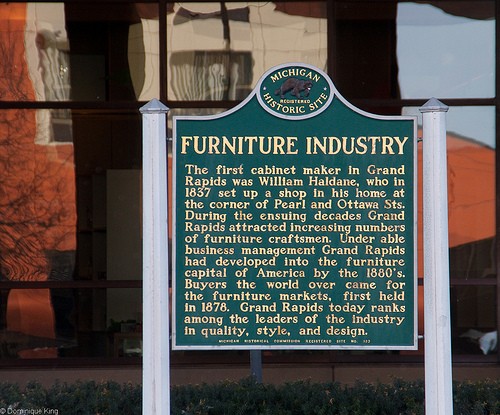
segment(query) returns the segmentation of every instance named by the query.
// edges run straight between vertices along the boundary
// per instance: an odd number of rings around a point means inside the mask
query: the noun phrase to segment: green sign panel
[[[319,69],[303,64],[288,64],[271,69],[264,75],[251,95],[238,107],[217,116],[174,117],[174,236],[173,349],[413,349],[417,348],[416,299],[416,121],[413,117],[372,115],[358,110],[340,96],[329,77]]]

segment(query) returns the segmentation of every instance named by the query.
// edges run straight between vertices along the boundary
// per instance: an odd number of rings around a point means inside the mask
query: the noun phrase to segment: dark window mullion
[[[496,296],[496,311],[497,309],[496,321],[497,333],[499,332],[500,326],[500,273],[498,272],[500,268],[500,241],[498,237],[500,233],[500,208],[499,210],[500,200],[499,196],[500,192],[500,175],[498,151],[500,147],[500,133],[499,129],[500,123],[500,111],[498,99],[500,95],[500,55],[499,51],[500,39],[500,28],[499,24],[500,20],[500,0],[496,0],[495,3],[495,19],[496,23],[495,28],[495,98],[495,129],[496,139],[495,164],[496,170],[495,174],[496,182],[496,187],[495,191],[496,197],[496,203],[495,207],[496,213],[496,250],[495,248],[496,256],[496,275],[497,279]],[[497,362],[500,362],[500,347],[497,347]]]

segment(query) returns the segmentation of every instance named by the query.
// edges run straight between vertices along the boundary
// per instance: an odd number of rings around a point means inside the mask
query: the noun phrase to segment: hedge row
[[[178,415],[342,415],[424,415],[424,383],[396,380],[390,384],[371,384],[360,382],[351,387],[335,383],[324,384],[302,381],[280,385],[258,384],[249,379],[238,382],[231,382],[173,387],[171,393],[171,414]],[[142,387],[138,385],[88,381],[70,384],[58,383],[47,389],[35,382],[29,383],[24,389],[13,383],[0,383],[0,413],[24,415],[51,413],[57,415],[141,415]],[[454,383],[454,415],[500,415],[500,381]]]

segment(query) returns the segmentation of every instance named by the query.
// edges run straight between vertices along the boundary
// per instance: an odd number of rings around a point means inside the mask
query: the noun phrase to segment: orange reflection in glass
[[[54,272],[54,253],[74,252],[76,248],[76,215],[73,143],[39,142],[40,127],[50,127],[50,117],[45,123],[36,117],[41,115],[32,110],[17,110],[0,111],[0,167],[2,174],[0,181],[0,206],[2,213],[0,224],[0,277],[13,281],[46,281]],[[24,357],[54,357],[57,353],[53,343],[45,340],[56,338],[55,319],[50,290],[46,289],[21,289],[10,291],[7,304],[6,327],[4,338],[12,338],[21,344],[16,355]],[[5,3],[0,5],[0,43],[4,45],[0,78],[0,92],[4,99],[15,101],[24,100],[34,100],[35,94],[27,63],[28,48],[25,44],[26,14],[26,3]],[[23,343],[19,338],[31,339]]]

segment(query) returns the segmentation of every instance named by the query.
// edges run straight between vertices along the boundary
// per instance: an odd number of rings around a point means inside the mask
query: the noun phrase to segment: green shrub
[[[358,382],[350,387],[336,383],[316,383],[309,381],[298,381],[281,385],[259,384],[249,378],[236,382],[229,381],[213,384],[174,386],[171,390],[171,414],[176,415],[424,415],[424,385],[422,381],[412,381],[395,380],[390,384]],[[70,384],[59,382],[46,389],[36,382],[32,382],[22,388],[12,383],[0,383],[0,412],[7,413],[9,408],[37,414],[36,409],[44,410],[51,409],[55,415],[137,415],[142,413],[142,389],[140,385],[107,382],[81,381]],[[479,382],[454,382],[454,415],[500,415],[500,381],[487,380]]]

